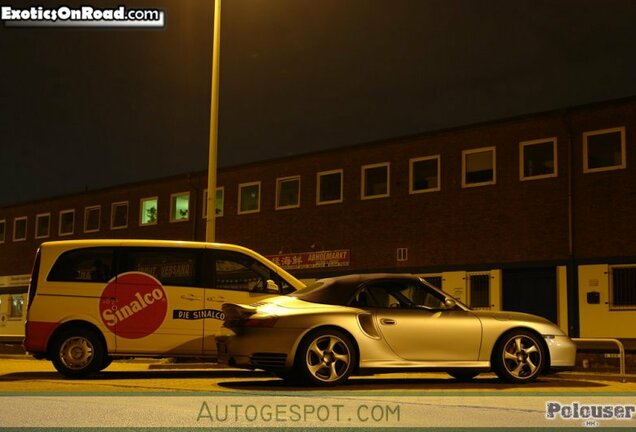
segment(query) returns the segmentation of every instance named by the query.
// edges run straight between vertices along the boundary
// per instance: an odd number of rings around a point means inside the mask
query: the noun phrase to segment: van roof
[[[254,252],[244,247],[238,245],[223,243],[212,243],[192,241],[166,240],[134,239],[85,239],[83,240],[68,240],[44,242],[40,246],[44,248],[54,247],[68,249],[101,246],[127,246],[150,247],[174,247],[197,248],[204,248]]]

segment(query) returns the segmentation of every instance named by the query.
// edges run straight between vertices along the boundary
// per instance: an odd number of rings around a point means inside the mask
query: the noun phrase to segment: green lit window
[[[21,295],[10,295],[9,298],[9,318],[20,318],[23,316],[24,306],[24,297]]]
[[[215,205],[216,203],[215,209],[216,217],[220,217],[223,216],[224,198],[224,187],[218,187],[216,191],[216,200]],[[207,213],[208,215],[207,209],[208,191],[209,190],[205,189],[203,199],[203,218],[207,218]]]
[[[158,218],[158,197],[142,198],[140,204],[140,225],[144,226],[157,224]]]
[[[171,194],[171,200],[170,221],[174,222],[189,221],[189,210],[190,192],[182,192],[182,193]]]
[[[260,182],[253,182],[249,183],[239,184],[239,201],[238,214],[254,213],[260,211]]]

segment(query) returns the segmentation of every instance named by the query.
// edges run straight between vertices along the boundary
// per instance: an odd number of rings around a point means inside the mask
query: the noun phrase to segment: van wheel
[[[59,373],[69,378],[80,378],[97,371],[108,365],[105,359],[105,350],[103,344],[94,331],[82,328],[72,328],[61,332],[56,336],[52,345],[52,363]]]

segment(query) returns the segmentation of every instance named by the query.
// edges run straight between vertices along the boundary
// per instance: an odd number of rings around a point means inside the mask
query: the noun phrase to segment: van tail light
[[[41,256],[41,252],[40,248],[37,249],[35,258],[32,270],[31,275],[28,292],[27,315],[31,306],[37,290],[39,273],[40,264]]]

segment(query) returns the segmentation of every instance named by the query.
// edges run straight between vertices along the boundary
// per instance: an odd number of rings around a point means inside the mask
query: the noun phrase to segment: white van
[[[37,253],[28,294],[24,348],[35,357],[50,359],[58,371],[67,377],[80,377],[106,368],[114,358],[135,356],[216,358],[215,337],[223,321],[221,306],[225,302],[249,304],[268,296],[284,294],[303,288],[304,284],[276,265],[254,251],[235,245],[212,243],[142,240],[80,240],[43,243]]]

